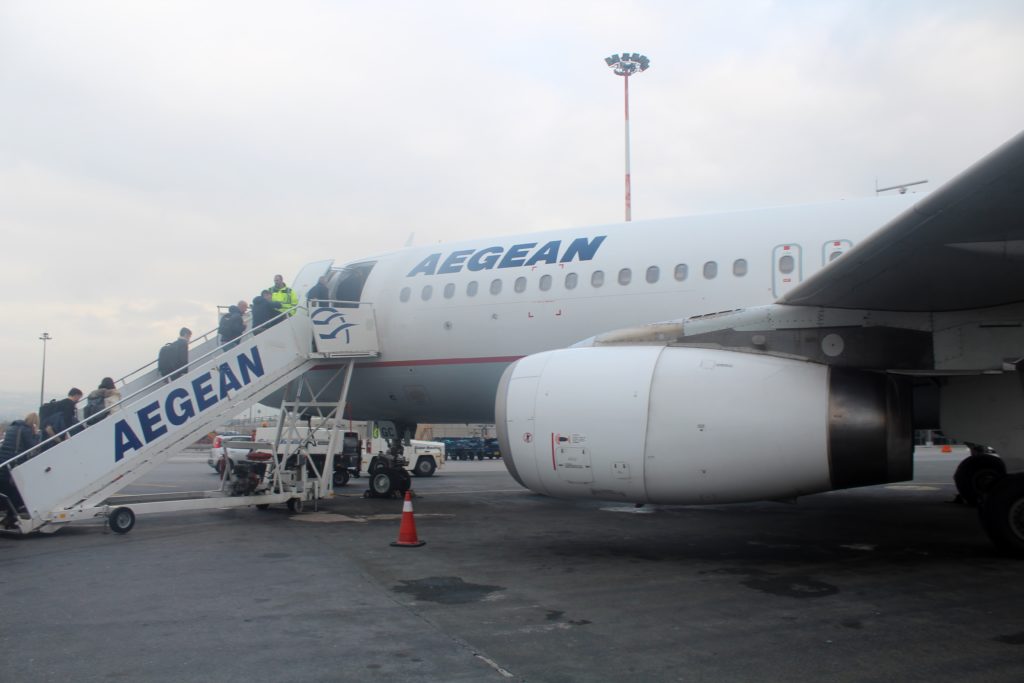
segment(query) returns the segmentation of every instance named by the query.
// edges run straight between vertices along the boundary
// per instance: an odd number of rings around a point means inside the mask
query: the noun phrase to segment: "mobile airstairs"
[[[90,424],[82,423],[55,437],[36,448],[2,463],[18,493],[2,499],[5,532],[23,534],[34,532],[51,533],[74,521],[105,518],[115,532],[130,531],[137,513],[235,507],[287,503],[291,510],[301,510],[303,503],[333,496],[333,455],[342,448],[341,420],[355,362],[380,355],[372,304],[350,302],[327,302],[315,308],[300,307],[222,347],[210,333],[190,349],[190,364],[174,380],[161,378],[154,367],[146,367],[119,382],[124,398]],[[241,486],[224,475],[219,491],[112,498],[119,491],[134,482],[223,422],[271,394],[285,389],[275,444],[256,444],[277,455],[282,435],[303,415],[313,413],[335,419],[326,458],[315,461],[303,451],[290,458],[273,455]],[[343,377],[340,395],[321,397],[304,376],[312,368]],[[330,381],[318,383],[323,387],[338,385]]]

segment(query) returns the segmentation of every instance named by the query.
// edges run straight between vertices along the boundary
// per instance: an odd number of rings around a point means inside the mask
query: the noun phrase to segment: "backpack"
[[[41,405],[39,409],[38,414],[40,421],[40,425],[44,425],[53,413],[59,414],[60,410],[56,399],[50,399],[52,400]]]
[[[55,435],[63,431],[66,427],[63,413],[59,410],[50,412],[45,419],[41,419],[40,426],[43,441],[51,436],[45,432],[48,426]]]
[[[105,398],[103,395],[92,393],[87,399],[85,407],[83,409],[83,416],[87,418],[92,416],[104,410],[105,406]]]
[[[160,350],[158,356],[158,369],[161,375],[166,376],[178,368],[172,367],[174,364],[173,351],[172,347],[173,341],[164,345]]]

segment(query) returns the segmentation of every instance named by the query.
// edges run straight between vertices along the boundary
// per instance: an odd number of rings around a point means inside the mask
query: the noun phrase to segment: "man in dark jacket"
[[[83,392],[74,386],[69,391],[66,398],[56,402],[53,410],[46,419],[40,423],[40,440],[45,440],[77,424],[77,417],[76,404],[83,396]],[[64,439],[69,438],[71,432],[65,434]]]
[[[172,381],[185,373],[183,369],[188,363],[188,345],[193,332],[184,326],[180,331],[178,339],[165,345],[161,350],[158,359],[158,369],[163,377],[170,375]]]
[[[310,288],[307,294],[307,305],[313,301],[320,302],[318,307],[324,307],[328,306],[329,293],[327,285],[328,277],[325,275],[319,278],[317,284]]]
[[[228,310],[228,313],[223,316],[220,322],[218,330],[221,344],[224,345],[237,339],[244,333],[245,326],[241,309],[236,305],[231,305]]]
[[[259,297],[254,298],[252,304],[252,326],[255,334],[259,334],[262,330],[258,329],[259,327],[273,318],[278,314],[272,303],[270,290],[264,289]]]

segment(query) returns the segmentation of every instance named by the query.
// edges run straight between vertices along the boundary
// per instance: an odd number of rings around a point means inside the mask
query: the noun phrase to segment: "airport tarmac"
[[[98,525],[70,527],[52,536],[0,539],[0,569],[3,575],[0,676],[1,681],[801,681],[1024,681],[1024,563],[995,556],[971,509],[953,503],[952,471],[966,453],[919,449],[915,482],[811,496],[796,504],[764,503],[727,506],[655,508],[553,500],[522,490],[497,461],[453,462],[431,479],[415,479],[415,517],[422,548],[395,548],[402,502],[361,498],[366,479],[354,480],[317,512],[241,509],[139,516],[135,529],[122,537]],[[138,490],[212,487],[216,478],[199,453],[174,459],[148,478]]]

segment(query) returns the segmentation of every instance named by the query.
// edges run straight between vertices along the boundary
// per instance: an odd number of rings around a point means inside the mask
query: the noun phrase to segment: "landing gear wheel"
[[[120,534],[126,534],[132,529],[135,523],[135,514],[129,507],[118,507],[110,512],[108,518],[108,524],[110,529],[114,532]]]
[[[287,502],[287,507],[289,511],[293,513],[298,514],[302,513],[304,505],[301,498],[290,498]]]
[[[1024,559],[1024,474],[1005,475],[994,484],[988,494],[984,496],[979,507],[979,513],[983,528],[998,550],[1005,555]]]
[[[387,470],[388,468],[386,461],[378,456],[374,456],[371,460],[367,470],[370,475],[373,475]]]
[[[348,470],[344,469],[335,470],[333,474],[333,486],[338,487],[344,486],[348,483],[350,476]]]
[[[403,469],[392,471],[392,480],[394,487],[400,494],[402,497],[411,487],[411,477],[409,473]]]
[[[372,475],[370,483],[370,489],[375,496],[383,497],[391,495],[393,491],[393,485],[391,477],[387,471],[381,471]]]
[[[972,506],[976,506],[981,498],[990,491],[997,481],[1006,475],[1006,467],[1002,460],[995,455],[975,453],[963,460],[958,466],[954,475],[954,480],[958,493],[965,503]]]
[[[414,471],[415,476],[426,477],[432,476],[436,470],[436,464],[433,458],[424,456],[417,461]]]

